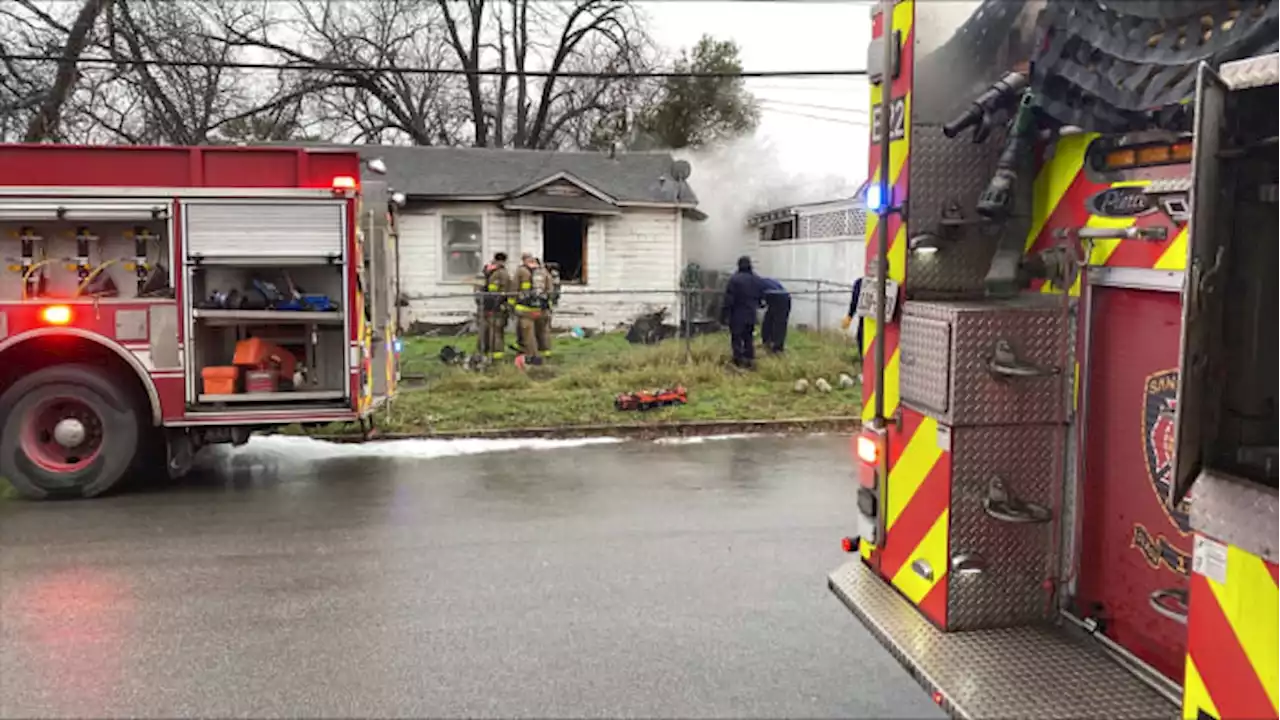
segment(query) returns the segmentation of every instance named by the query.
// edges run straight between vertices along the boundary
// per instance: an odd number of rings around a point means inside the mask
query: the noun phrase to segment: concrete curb
[[[357,434],[326,434],[306,435],[314,439],[338,443],[355,443],[392,440],[486,438],[503,439],[526,438],[550,438],[557,439],[606,436],[639,439],[737,434],[837,432],[855,432],[862,426],[858,417],[834,417],[830,418],[803,418],[776,420],[721,421],[699,421],[622,425],[610,424],[552,427],[412,433],[385,433],[366,439]]]

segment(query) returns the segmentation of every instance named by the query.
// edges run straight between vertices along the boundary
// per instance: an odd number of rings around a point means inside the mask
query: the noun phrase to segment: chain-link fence
[[[721,287],[599,289],[579,286],[565,286],[542,314],[547,316],[552,333],[577,337],[618,332],[637,344],[649,344],[673,338],[689,338],[728,330],[724,304],[725,290]],[[515,332],[518,314],[515,307],[519,293],[453,291],[403,296],[404,335],[459,337],[476,334],[496,319],[508,334]],[[786,290],[766,291],[755,309],[758,332],[777,332],[781,329],[821,332],[843,331],[842,322],[850,307],[852,286],[825,280],[779,279]]]

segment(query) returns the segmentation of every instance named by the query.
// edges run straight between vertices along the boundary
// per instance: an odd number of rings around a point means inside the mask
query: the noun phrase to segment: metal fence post
[[[816,323],[818,332],[822,332],[823,328],[823,280],[816,280],[816,287],[817,292],[816,297]]]
[[[692,287],[682,288],[683,317],[685,352],[685,360],[686,364],[692,364],[693,360],[692,347],[691,349],[692,327],[693,293],[696,291]]]

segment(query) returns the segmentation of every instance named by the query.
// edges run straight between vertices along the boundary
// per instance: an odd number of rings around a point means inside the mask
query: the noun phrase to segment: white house
[[[686,181],[690,167],[663,153],[622,153],[560,152],[467,148],[366,146],[360,150],[366,158],[381,157],[387,166],[386,179],[392,190],[407,196],[398,220],[401,297],[408,301],[402,322],[460,322],[476,311],[471,284],[494,253],[506,252],[513,272],[523,251],[560,266],[564,285],[556,323],[609,327],[629,319],[646,306],[670,306],[675,312],[679,278],[686,262],[682,231],[686,221],[701,219],[696,196]]]
[[[831,201],[784,207],[753,215],[746,221],[751,233],[751,253],[758,273],[780,280],[793,294],[791,324],[828,328],[835,327],[848,310],[851,284],[865,273],[865,208],[860,190],[855,196]],[[823,290],[820,295],[811,291]]]

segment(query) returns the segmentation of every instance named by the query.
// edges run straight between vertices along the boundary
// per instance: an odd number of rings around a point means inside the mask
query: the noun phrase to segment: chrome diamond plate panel
[[[1145,194],[1150,195],[1154,195],[1191,192],[1192,184],[1191,178],[1189,177],[1181,177],[1157,179],[1151,181],[1144,189]]]
[[[993,176],[996,160],[1004,144],[1004,131],[996,131],[982,144],[973,144],[967,134],[948,140],[938,125],[913,125],[911,141],[910,189],[907,238],[926,232],[937,234],[949,233],[950,240],[940,252],[932,254],[907,253],[906,290],[907,298],[980,298],[984,293],[984,281],[999,239],[999,228],[976,224],[964,224],[943,229],[940,225],[944,210],[953,204],[960,209],[963,218],[975,219],[977,200]]]
[[[900,397],[911,406],[928,408],[936,413],[945,414],[949,408],[950,391],[949,380],[950,356],[950,324],[945,321],[904,314],[901,324],[900,345]]]
[[[1277,524],[1278,502],[1276,489],[1210,471],[1200,473],[1191,489],[1191,506],[1189,517],[1191,527],[1198,532],[1223,542],[1229,543],[1274,563],[1279,562]]]
[[[948,322],[951,326],[948,411],[940,413],[914,403],[906,404],[946,424],[955,426],[1066,422],[1066,384],[1072,373],[1064,372],[1044,377],[998,379],[987,369],[997,341],[1006,340],[1021,359],[1040,366],[1063,368],[1069,362],[1070,320],[1059,299],[1047,296],[1024,296],[1010,300],[983,302],[909,302],[904,305],[903,317],[917,317]],[[908,395],[904,388],[904,403]]]
[[[1141,720],[1178,717],[1178,708],[1109,658],[1097,644],[1064,628],[1046,625],[945,634],[933,626],[909,603],[856,559],[829,574],[828,586],[928,692],[937,692],[944,710],[962,718],[1017,718],[1028,720],[1103,718]]]
[[[1238,90],[1277,84],[1280,80],[1280,54],[1272,53],[1270,54],[1221,64],[1219,75],[1232,90]]]
[[[1040,621],[1055,610],[1042,585],[1052,566],[1052,523],[1018,524],[993,519],[982,507],[993,477],[999,477],[1009,496],[1056,511],[1054,489],[1060,486],[1066,428],[1060,425],[1016,425],[956,428],[952,430],[952,479],[949,539],[951,557],[974,553],[986,564],[983,572],[972,574],[948,573],[947,630],[970,630],[1024,625]]]

